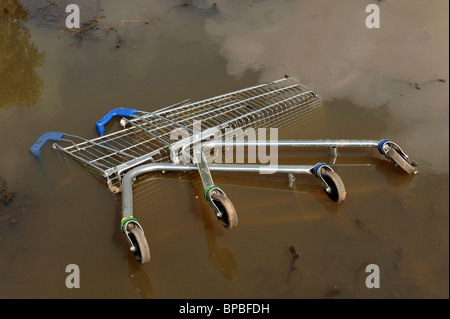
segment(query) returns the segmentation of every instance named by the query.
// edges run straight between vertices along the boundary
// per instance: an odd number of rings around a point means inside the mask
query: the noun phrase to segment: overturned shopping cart
[[[150,260],[150,252],[142,227],[133,215],[133,180],[143,174],[158,171],[199,171],[205,196],[221,225],[228,229],[236,227],[238,219],[234,206],[223,190],[213,182],[211,171],[225,172],[284,173],[292,179],[294,174],[306,174],[316,178],[330,199],[336,202],[344,202],[346,195],[344,184],[335,171],[326,163],[317,163],[310,165],[214,164],[210,164],[212,158],[229,147],[325,147],[329,149],[332,156],[337,157],[337,147],[375,147],[391,161],[410,174],[417,173],[416,168],[399,146],[390,140],[356,140],[266,141],[245,139],[238,134],[240,129],[275,126],[290,117],[305,116],[313,109],[320,107],[320,96],[291,77],[259,85],[197,102],[191,103],[185,101],[154,112],[147,112],[134,109],[119,108],[112,110],[95,124],[100,137],[90,139],[59,132],[44,133],[30,149],[35,156],[40,156],[41,147],[49,140],[55,141],[53,148],[62,152],[104,179],[112,193],[122,193],[122,213],[121,228],[138,262],[145,263]],[[120,116],[122,129],[105,135],[105,125],[115,116]],[[229,138],[232,132],[234,139]]]

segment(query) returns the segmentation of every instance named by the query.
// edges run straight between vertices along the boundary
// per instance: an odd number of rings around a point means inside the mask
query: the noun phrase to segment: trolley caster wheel
[[[379,144],[378,148],[380,153],[384,155],[397,166],[401,167],[403,170],[409,174],[417,174],[418,172],[415,163],[411,163],[408,157],[401,149],[398,145],[393,142],[389,140],[382,140]]]
[[[207,192],[206,197],[215,214],[222,226],[228,229],[231,229],[237,226],[238,220],[237,215],[235,209],[233,205],[229,199],[221,189],[217,187],[214,187]]]
[[[150,262],[150,252],[148,244],[142,228],[135,219],[131,219],[126,222],[122,229],[125,233],[128,241],[130,245],[130,249],[139,264],[144,264]]]
[[[329,198],[335,202],[343,202],[346,197],[346,192],[345,187],[341,179],[338,174],[334,171],[327,165],[323,163],[318,163],[313,169],[314,175],[318,178],[322,185],[322,187]]]

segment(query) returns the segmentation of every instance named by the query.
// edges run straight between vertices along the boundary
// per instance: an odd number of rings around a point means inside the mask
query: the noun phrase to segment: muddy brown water
[[[7,190],[16,194],[8,204],[0,203],[0,298],[328,298],[331,291],[338,291],[333,298],[448,298],[449,281],[448,58],[448,1],[385,1],[380,3],[381,29],[365,28],[365,2],[347,0],[338,5],[328,1],[238,1],[232,2],[192,1],[193,6],[176,6],[178,1],[71,1],[80,5],[82,22],[103,14],[99,28],[79,39],[64,30],[63,21],[44,23],[37,14],[37,3],[25,2],[31,13],[20,12],[20,1],[2,1],[0,25],[0,174],[7,180]],[[301,121],[279,135],[284,138],[349,138],[374,139],[391,138],[419,165],[420,173],[413,178],[401,172],[373,150],[342,151],[335,168],[345,183],[348,199],[341,205],[330,202],[312,176],[298,176],[294,188],[289,188],[287,176],[267,176],[247,174],[213,174],[216,183],[224,189],[238,211],[239,226],[230,232],[220,226],[203,199],[196,174],[155,174],[135,199],[136,215],[145,229],[153,258],[150,263],[139,267],[130,253],[120,228],[120,197],[115,198],[103,184],[75,165],[70,165],[46,144],[40,165],[28,149],[44,131],[60,131],[90,138],[96,137],[95,122],[109,110],[116,107],[131,107],[151,111],[189,98],[194,101],[280,78],[288,74],[320,93],[324,100],[322,111],[315,116],[313,126]],[[280,164],[309,164],[328,160],[327,151],[280,151]],[[373,263],[380,267],[380,289],[367,289],[365,267]],[[67,264],[80,266],[80,289],[68,289],[65,285]],[[109,27],[114,26],[121,39],[121,48],[116,48],[118,37]],[[300,256],[292,263],[291,246]],[[117,121],[109,129],[117,128]]]

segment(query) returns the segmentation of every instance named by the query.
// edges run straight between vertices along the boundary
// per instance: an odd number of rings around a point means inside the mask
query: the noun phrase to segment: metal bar
[[[205,156],[201,147],[197,148],[199,149],[194,150],[194,157],[196,161],[196,163],[203,186],[204,190],[208,189],[209,188],[214,185],[214,184]]]
[[[365,148],[378,147],[380,141],[372,140],[352,140],[293,140],[271,141],[214,141],[214,140],[202,143],[203,147],[230,146],[267,146],[290,147],[309,147],[313,148],[330,147],[344,147]]]
[[[292,140],[270,141],[218,141],[213,140],[202,143],[202,150],[206,148],[209,150],[216,147],[260,147],[270,147],[275,146],[281,148],[298,148],[302,147],[319,148],[325,147],[332,148],[342,147],[363,148],[377,148],[380,142],[375,140]],[[181,156],[189,156],[188,149],[193,145],[200,142],[202,138],[192,139],[194,138],[186,139],[186,144],[182,146]]]
[[[133,203],[132,192],[133,188],[132,183],[135,178],[143,174],[158,171],[195,171],[198,169],[196,164],[183,164],[161,163],[156,163],[139,166],[127,172],[122,179],[122,218],[132,217],[133,213]],[[257,165],[219,164],[213,164],[208,166],[211,171],[224,172],[237,172],[260,173],[264,172],[269,173],[281,173],[304,174],[312,175],[312,170],[315,166],[305,165],[296,166],[292,165],[280,165],[272,167],[271,166]]]

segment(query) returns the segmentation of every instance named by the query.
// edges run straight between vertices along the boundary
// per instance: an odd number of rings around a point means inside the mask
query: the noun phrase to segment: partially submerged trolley
[[[317,108],[320,104],[320,96],[291,77],[263,84],[193,103],[185,101],[154,112],[148,112],[135,109],[119,108],[112,110],[96,123],[97,132],[101,136],[91,139],[87,139],[77,136],[59,132],[50,132],[43,134],[31,148],[31,152],[38,158],[42,146],[48,141],[55,141],[53,148],[62,152],[88,169],[104,178],[110,190],[115,194],[122,193],[122,211],[121,230],[125,235],[137,261],[142,264],[150,261],[150,250],[142,227],[133,215],[133,180],[143,174],[158,171],[198,171],[204,188],[204,197],[209,203],[221,225],[228,229],[236,227],[238,220],[234,206],[223,190],[213,182],[211,171],[228,172],[281,173],[288,174],[291,180],[294,174],[305,174],[315,176],[330,199],[336,202],[344,202],[346,195],[344,184],[336,172],[327,163],[317,163],[310,165],[274,165],[238,164],[210,164],[211,158],[210,149],[222,151],[227,147],[250,146],[267,147],[321,147],[328,148],[332,157],[337,158],[337,148],[377,148],[381,154],[409,174],[417,173],[416,166],[397,144],[387,139],[379,140],[323,140],[265,141],[219,139],[235,129],[239,129],[274,126],[300,111]],[[121,116],[122,129],[105,135],[105,125],[115,116]]]

